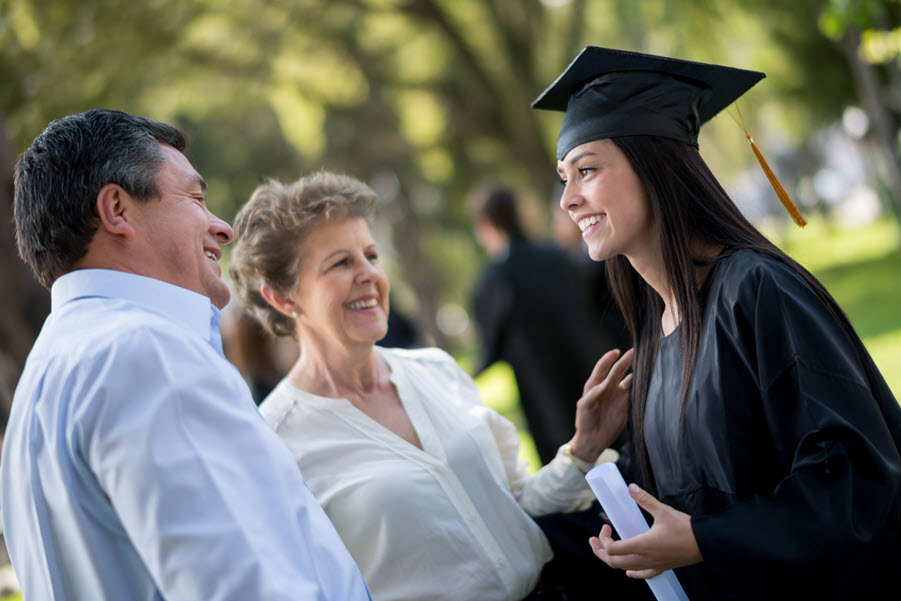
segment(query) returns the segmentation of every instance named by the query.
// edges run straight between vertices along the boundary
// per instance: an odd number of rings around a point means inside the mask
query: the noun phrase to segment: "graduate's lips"
[[[574,219],[582,233],[583,237],[591,231],[606,218],[606,213],[598,213],[589,215],[575,216]]]

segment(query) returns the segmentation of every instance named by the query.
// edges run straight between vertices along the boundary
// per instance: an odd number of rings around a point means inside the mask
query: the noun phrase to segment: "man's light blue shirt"
[[[259,416],[243,378],[223,356],[219,329],[220,313],[205,296],[150,278],[116,271],[79,270],[60,277],[52,287],[52,310],[30,354],[16,391],[0,461],[0,508],[10,555],[26,601],[151,601],[367,600],[369,595],[358,569],[326,516],[306,486],[289,451]]]

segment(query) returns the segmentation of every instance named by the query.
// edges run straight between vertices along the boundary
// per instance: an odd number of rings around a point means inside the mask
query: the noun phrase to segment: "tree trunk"
[[[857,25],[849,25],[846,34],[838,44],[848,61],[853,75],[859,99],[871,121],[874,136],[877,141],[875,147],[882,157],[884,183],[890,195],[896,220],[901,224],[901,159],[898,152],[897,132],[891,112],[882,99],[876,68],[862,59],[859,52],[861,34]]]

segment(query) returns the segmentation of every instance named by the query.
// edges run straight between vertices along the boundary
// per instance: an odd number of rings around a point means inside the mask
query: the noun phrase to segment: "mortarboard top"
[[[697,147],[697,137],[700,126],[729,105],[764,77],[764,73],[621,50],[590,46],[584,48],[567,68],[532,104],[532,108],[566,111],[557,146],[557,159],[561,159],[574,147],[593,140],[632,135],[653,135],[672,138]]]

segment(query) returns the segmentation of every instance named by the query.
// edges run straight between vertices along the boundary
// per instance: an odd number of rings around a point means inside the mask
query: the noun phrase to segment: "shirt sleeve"
[[[706,565],[705,569],[725,599],[788,598],[844,599],[874,597],[867,588],[888,574],[898,574],[901,534],[901,461],[891,430],[901,411],[888,392],[863,348],[807,285],[788,275],[768,274],[745,291],[747,300],[740,305],[736,321],[748,364],[756,366],[760,387],[761,409],[781,476],[769,489],[744,498],[713,515],[692,516],[692,526]],[[876,397],[887,393],[891,402]]]
[[[514,497],[526,513],[534,517],[557,512],[569,512],[584,508],[595,499],[585,479],[585,473],[566,455],[561,447],[552,461],[534,474],[528,473],[526,464],[519,459],[520,442],[514,424],[487,406],[483,413],[495,443],[507,482]],[[463,391],[480,405],[485,406],[477,387],[471,377],[455,364],[452,358],[448,357],[452,365],[452,370]]]
[[[82,452],[162,595],[167,599],[217,601],[369,598],[349,555],[301,479],[291,457],[255,410],[247,393],[236,384],[237,375],[215,365],[216,355],[201,348],[203,343],[160,332],[139,331],[114,342],[106,359],[96,363],[84,396],[85,415],[81,416]]]

